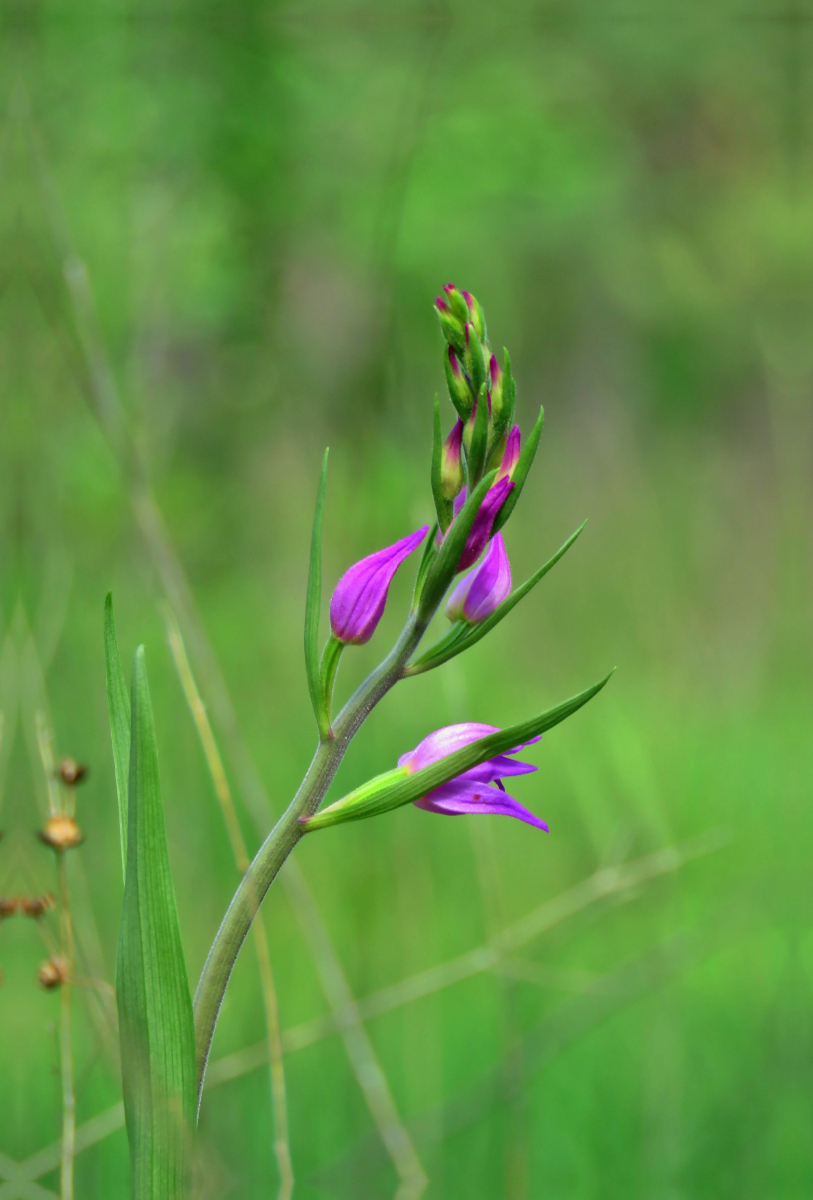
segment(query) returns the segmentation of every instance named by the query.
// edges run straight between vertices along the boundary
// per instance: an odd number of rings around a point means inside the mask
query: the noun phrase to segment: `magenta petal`
[[[399,566],[414,551],[424,538],[429,527],[425,527],[393,544],[361,560],[349,568],[338,582],[330,603],[330,621],[333,635],[342,643],[363,644],[371,638],[383,613],[390,584]]]
[[[464,570],[476,561],[489,541],[494,520],[515,484],[506,476],[494,484],[487,492],[473,523],[457,567],[458,571]]]
[[[512,475],[520,456],[521,444],[521,433],[518,425],[514,425],[508,435],[502,461],[498,472],[497,481]]]
[[[498,727],[474,722],[465,722],[447,726],[435,731],[422,740],[414,750],[400,757],[397,765],[406,767],[412,773],[435,763],[467,745],[498,731]]]
[[[459,582],[446,604],[446,615],[451,620],[464,620],[474,624],[485,620],[510,595],[512,587],[511,569],[502,536],[499,532],[493,539],[482,563]]]
[[[424,797],[414,802],[416,806],[425,810],[444,815],[489,814],[510,816],[548,832],[547,824],[502,790],[485,785],[457,780],[434,790]]]

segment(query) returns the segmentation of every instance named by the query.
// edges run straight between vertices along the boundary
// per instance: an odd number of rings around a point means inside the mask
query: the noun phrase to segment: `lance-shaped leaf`
[[[494,423],[494,440],[497,444],[511,426],[513,419],[516,397],[516,388],[512,373],[511,361],[508,351],[504,347],[504,364],[502,384],[502,405],[499,415],[495,416]]]
[[[431,529],[427,540],[424,545],[424,549],[414,585],[412,606],[413,610],[417,608],[426,579],[438,552],[436,541],[439,527],[436,523]]]
[[[118,804],[121,854],[123,875],[126,870],[127,844],[127,807],[130,748],[130,703],[126,681],[117,644],[113,612],[112,593],[108,592],[105,600],[104,615],[104,640],[107,694],[110,726]]]
[[[483,500],[497,474],[496,469],[487,474],[468,498],[447,532],[429,571],[422,589],[419,605],[419,613],[423,618],[431,616],[444,594],[455,573],[468,537]]]
[[[509,518],[517,502],[536,454],[542,430],[544,418],[544,409],[540,407],[540,413],[536,423],[520,453],[519,459],[512,475],[514,487],[503,505],[494,522],[493,533],[498,532],[505,524]]]
[[[330,721],[321,680],[318,641],[319,619],[321,599],[321,536],[328,457],[326,448],[322,465],[312,532],[309,573],[307,591],[304,633],[304,647],[307,678],[312,705],[320,736],[324,740],[330,736]]]
[[[433,449],[431,469],[431,483],[438,523],[443,533],[447,529],[452,519],[453,511],[453,502],[443,494],[442,478],[441,474],[443,450],[443,443],[439,400],[436,394],[434,404],[434,426]]]
[[[601,690],[612,675],[612,670],[604,679],[564,702],[526,721],[491,734],[468,745],[427,767],[409,774],[406,768],[398,768],[375,778],[302,823],[307,832],[336,824],[365,819],[394,809],[417,800],[463,773],[540,735],[571,716]]]
[[[169,866],[159,781],[157,751],[143,647],[136,651],[132,674],[127,860],[117,966],[117,992],[125,1117],[131,1156],[132,1200],[183,1200],[190,1195],[192,1141],[195,1123],[196,1073],[193,1015]]]
[[[486,619],[477,624],[470,624],[464,621],[455,622],[444,636],[413,663],[405,669],[404,675],[417,675],[439,666],[475,644],[496,626],[536,585],[564,555],[586,526],[586,520],[566,541],[553,556],[524,583],[513,591]]]
[[[488,439],[489,418],[487,393],[485,383],[479,389],[474,419],[474,424],[467,458],[469,490],[479,482],[485,465]]]

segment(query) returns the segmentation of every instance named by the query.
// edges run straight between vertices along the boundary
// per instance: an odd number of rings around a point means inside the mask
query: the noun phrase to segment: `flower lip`
[[[421,543],[429,529],[427,525],[390,546],[376,552],[351,566],[339,580],[330,602],[330,621],[333,634],[340,642],[347,644],[364,644],[372,637],[383,613],[392,579],[401,564]]]
[[[451,620],[465,620],[473,625],[483,621],[510,595],[512,588],[511,570],[502,535],[498,532],[491,541],[483,561],[457,584],[446,605],[446,615]]]

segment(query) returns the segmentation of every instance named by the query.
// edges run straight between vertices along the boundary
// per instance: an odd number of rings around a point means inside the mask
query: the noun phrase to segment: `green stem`
[[[301,820],[314,814],[322,801],[352,738],[375,705],[403,675],[405,666],[418,644],[431,617],[431,613],[421,618],[412,613],[391,653],[360,686],[341,711],[333,726],[334,738],[320,743],[306,775],[289,807],[271,831],[239,885],[210,950],[199,981],[194,1002],[195,1031],[199,1109],[206,1066],[217,1019],[232,969],[260,904],[284,862],[305,831]]]

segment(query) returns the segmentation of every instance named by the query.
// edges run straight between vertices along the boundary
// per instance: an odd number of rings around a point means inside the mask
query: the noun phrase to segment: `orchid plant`
[[[431,485],[436,520],[350,566],[337,583],[329,605],[330,633],[320,657],[321,533],[327,466],[326,451],[319,484],[311,545],[304,634],[305,666],[319,738],[314,757],[294,798],[267,837],[241,881],[212,944],[192,1002],[187,984],[164,834],[156,748],[143,648],[136,651],[129,698],[117,649],[110,596],[104,614],[109,709],[119,803],[125,887],[118,960],[117,987],[126,1115],[135,1199],[187,1196],[190,1183],[191,1137],[197,1118],[212,1037],[231,973],[261,901],[300,838],[331,826],[366,819],[408,804],[441,815],[490,814],[509,816],[547,832],[547,823],[508,794],[503,781],[538,769],[514,756],[580,708],[604,686],[608,677],[552,708],[508,728],[466,721],[430,732],[390,769],[325,808],[322,802],[351,741],[376,703],[406,678],[435,669],[471,647],[495,627],[565,554],[584,526],[516,590],[502,531],[519,499],[539,446],[543,411],[524,443],[514,418],[516,389],[507,350],[501,368],[490,348],[482,308],[471,294],[448,284],[434,303],[444,338],[444,368],[456,420],[444,440],[440,404],[435,400]],[[377,630],[396,571],[423,545],[410,608],[393,648],[336,713],[333,692],[344,648],[367,643]],[[447,632],[421,653],[422,640],[446,596]]]

